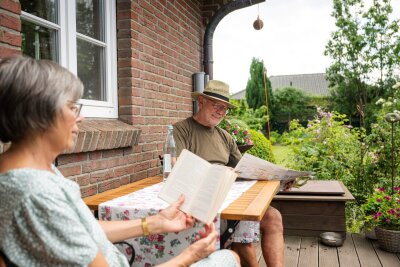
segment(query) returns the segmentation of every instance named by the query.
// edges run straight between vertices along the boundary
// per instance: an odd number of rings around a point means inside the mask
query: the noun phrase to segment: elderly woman
[[[143,223],[139,220],[106,222],[96,220],[81,198],[79,187],[76,183],[64,178],[52,164],[58,155],[73,146],[78,132],[78,123],[84,119],[80,115],[81,105],[76,102],[82,96],[83,86],[80,80],[66,69],[50,61],[39,61],[25,57],[0,59],[0,141],[12,143],[11,147],[0,156],[0,251],[12,262],[19,266],[128,266],[127,259],[110,243],[146,234],[180,231],[192,226],[193,218],[178,210],[184,201],[183,195],[177,202],[156,215],[148,217]],[[196,266],[238,266],[238,256],[225,249],[214,253],[217,234],[213,225],[209,225],[204,232],[200,233],[199,239],[179,255],[163,265],[168,266],[188,266],[196,262]]]

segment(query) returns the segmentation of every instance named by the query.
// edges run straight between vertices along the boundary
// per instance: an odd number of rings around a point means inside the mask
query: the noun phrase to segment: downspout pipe
[[[204,36],[204,62],[203,60],[205,74],[209,76],[209,80],[213,80],[213,36],[216,28],[219,23],[225,16],[234,11],[243,8],[258,4],[266,0],[237,0],[228,3],[220,8],[214,15],[211,19],[206,28]]]

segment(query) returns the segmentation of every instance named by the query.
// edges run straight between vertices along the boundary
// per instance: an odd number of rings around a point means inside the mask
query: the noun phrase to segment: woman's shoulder
[[[63,190],[62,187],[66,179],[54,173],[47,171],[28,168],[19,168],[0,174],[0,196],[1,202],[10,202],[17,203],[25,199],[25,200],[29,198],[33,195],[39,195],[58,194]]]
[[[4,173],[0,174],[0,184],[7,187],[12,188],[17,188],[15,189],[21,188],[25,190],[35,188],[34,184],[35,185],[46,184],[50,183],[51,184],[55,182],[54,180],[58,178],[58,175],[49,171],[41,170],[30,168],[20,168],[16,169],[10,170]],[[25,187],[27,186],[34,186],[32,187]]]

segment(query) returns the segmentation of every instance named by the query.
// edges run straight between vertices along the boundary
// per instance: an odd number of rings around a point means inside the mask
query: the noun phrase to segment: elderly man
[[[174,136],[177,148],[178,156],[183,149],[187,149],[213,164],[219,164],[234,167],[239,162],[241,155],[235,142],[231,136],[225,131],[217,126],[227,113],[228,108],[236,107],[229,102],[229,86],[225,83],[215,80],[211,80],[206,85],[203,93],[193,92],[192,97],[198,101],[199,110],[195,115],[184,120],[176,123],[174,127]],[[280,212],[270,206],[260,224],[253,222],[240,222],[233,236],[233,240],[232,249],[238,253],[240,257],[242,266],[258,266],[255,249],[251,242],[258,241],[259,230],[261,229],[261,242],[263,255],[268,267],[283,266],[283,257],[284,245],[282,220]]]

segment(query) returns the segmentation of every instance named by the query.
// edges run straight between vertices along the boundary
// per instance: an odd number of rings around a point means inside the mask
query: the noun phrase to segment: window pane
[[[85,87],[83,98],[85,99],[106,101],[105,93],[105,85],[104,81],[105,77],[104,48],[101,47],[80,39],[77,39],[77,62],[78,76],[82,81]]]
[[[103,32],[104,24],[103,20],[104,16],[103,12],[102,1],[100,0],[76,0],[76,28],[77,32],[101,41],[104,41],[104,36]]]
[[[37,59],[47,59],[52,60],[58,62],[58,58],[56,50],[57,46],[57,31],[55,30],[36,25],[32,23],[22,20],[22,27],[21,31],[22,39],[22,53],[30,56]]]
[[[36,0],[34,1],[20,0],[21,8],[21,10],[33,15],[58,24],[57,15],[57,7],[58,1],[56,0]]]

